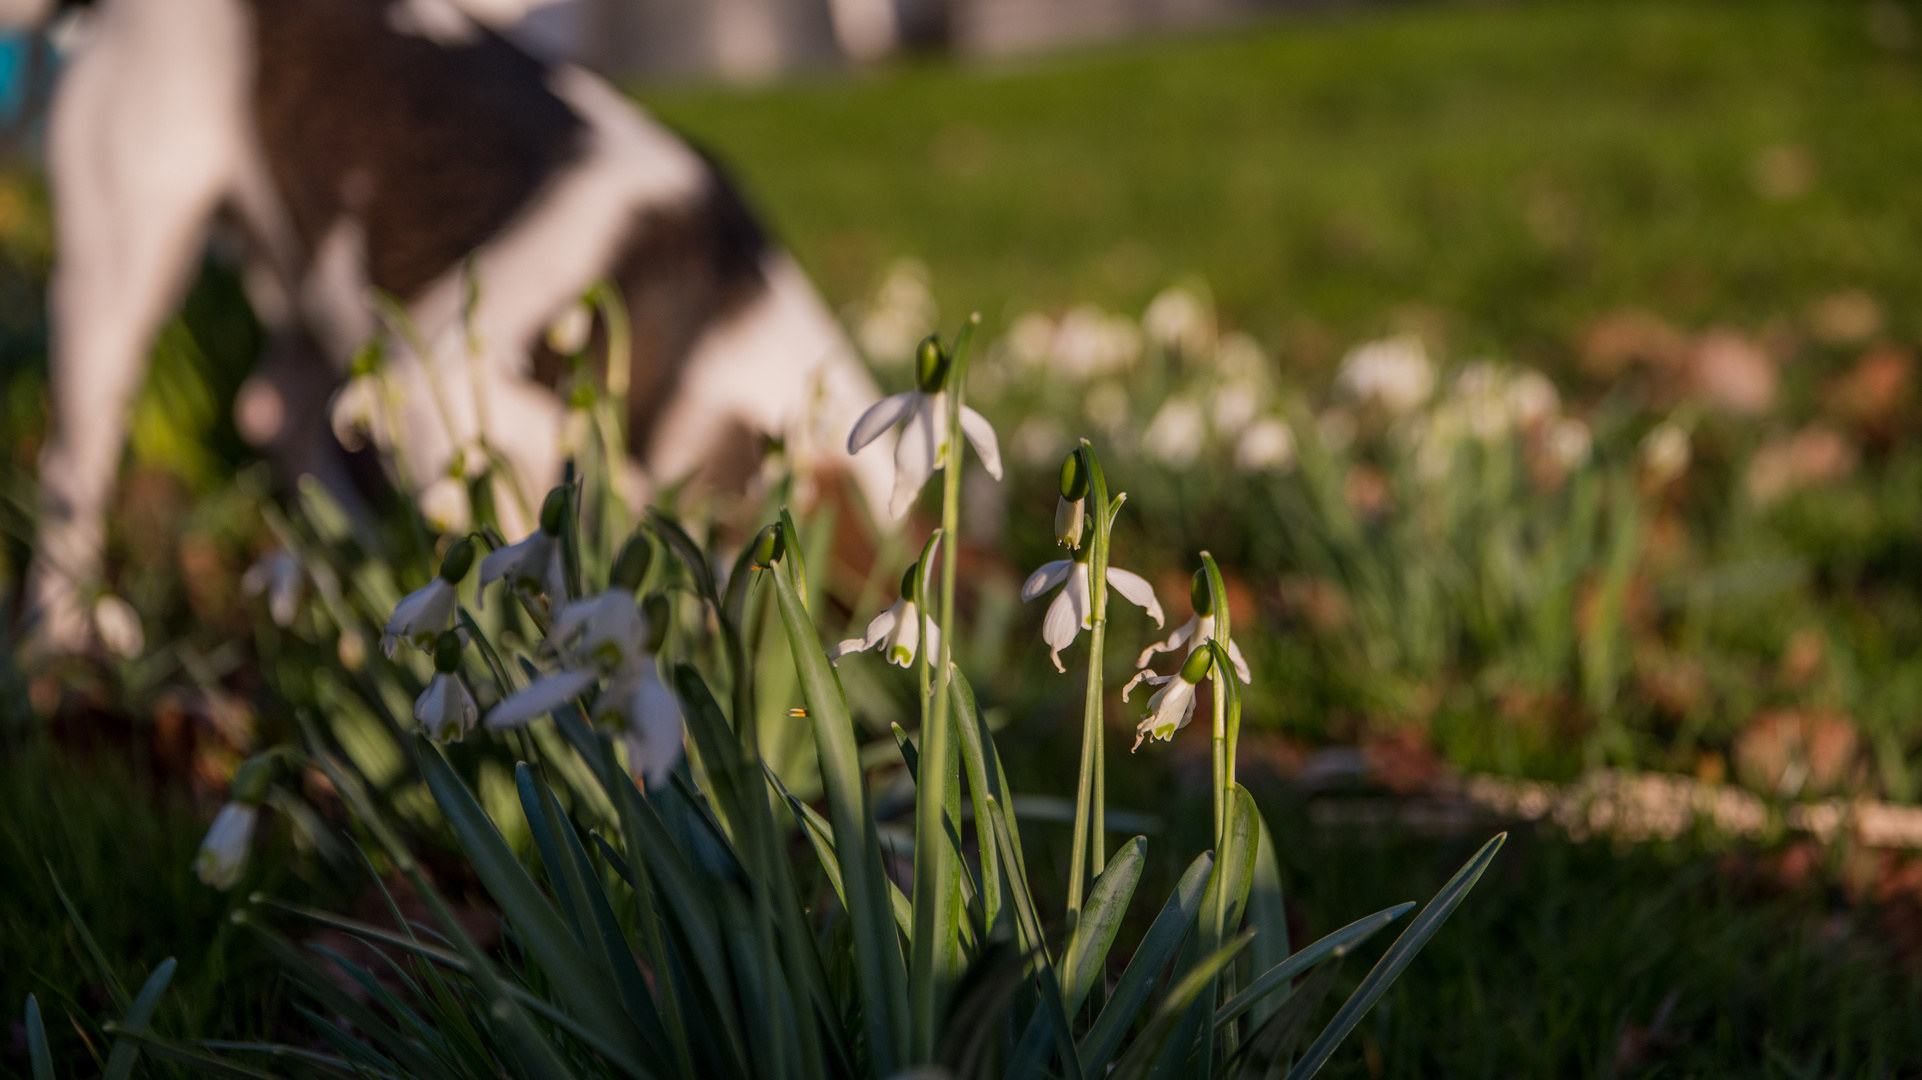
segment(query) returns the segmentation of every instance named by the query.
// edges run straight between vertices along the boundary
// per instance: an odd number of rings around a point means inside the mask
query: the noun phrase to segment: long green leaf
[[[1365,917],[1327,935],[1260,975],[1243,991],[1217,1011],[1214,1022],[1218,1028],[1234,1020],[1274,993],[1287,987],[1292,979],[1328,957],[1345,955],[1357,948],[1377,931],[1416,906],[1414,902],[1405,902]]]
[[[343,991],[334,979],[323,973],[280,936],[252,921],[248,920],[283,969],[329,1012],[343,1018],[367,1039],[373,1042],[399,1063],[410,1075],[435,1080],[448,1080],[448,1075],[424,1047],[389,1024],[372,1010]]]
[[[469,861],[518,934],[553,981],[557,992],[588,1027],[633,1058],[642,1059],[652,1055],[636,1027],[619,1005],[618,991],[589,960],[579,943],[516,858],[488,816],[435,745],[416,736],[416,755],[433,796],[467,852]]]
[[[144,1031],[161,996],[178,966],[172,957],[162,961],[151,974],[131,1003],[119,1025],[124,1032],[135,1033]],[[116,1039],[101,1080],[128,1080],[138,1056],[140,1047],[138,1041],[123,1036]]]
[[[677,520],[657,508],[649,507],[648,515],[658,534],[675,552],[688,569],[702,598],[713,604],[718,611],[722,609],[721,599],[717,591],[712,573],[705,555]]]
[[[1217,976],[1249,942],[1253,932],[1244,932],[1193,966],[1173,988],[1141,1034],[1108,1074],[1111,1080],[1134,1080],[1144,1075],[1162,1054],[1163,1046]]]
[[[898,938],[892,930],[878,837],[858,756],[853,724],[840,683],[826,657],[799,594],[791,567],[784,558],[773,574],[781,616],[816,737],[817,755],[827,796],[854,939],[857,977],[866,1021],[871,1067],[877,1076],[889,1076],[902,1063],[907,1044],[906,973]],[[789,552],[799,550],[799,537],[790,533],[785,540]]]
[[[157,1037],[143,1030],[126,1029],[117,1024],[107,1024],[107,1030],[117,1036],[119,1042],[126,1042],[156,1058],[191,1068],[196,1074],[231,1078],[231,1080],[281,1080],[277,1075],[248,1065],[219,1057]]]
[[[1081,917],[1063,954],[1062,968],[1066,976],[1065,1003],[1070,1014],[1078,1010],[1099,974],[1129,906],[1144,867],[1147,842],[1144,836],[1136,836],[1117,850],[1114,858],[1092,885]]]
[[[1337,978],[1342,966],[1338,961],[1322,967],[1279,1006],[1269,1020],[1255,1029],[1254,1034],[1241,1048],[1235,1080],[1280,1080],[1288,1062],[1306,1028],[1307,1022]],[[1232,1060],[1223,1067],[1234,1064]]]
[[[788,805],[836,894],[846,907],[846,896],[830,824],[808,805],[789,791],[770,769],[766,775]],[[912,940],[912,904],[896,883],[889,879],[888,884],[894,917],[903,938]]]
[[[1081,1042],[1081,1052],[1091,1069],[1083,1075],[1092,1080],[1104,1075],[1106,1064],[1150,997],[1157,981],[1194,925],[1215,862],[1212,853],[1204,852],[1187,867],[1117,982],[1116,989]]]
[[[1049,958],[1036,910],[1024,879],[1011,873],[1008,877],[1017,920],[1036,967],[1035,978],[1062,1063],[1069,1075],[1080,1075],[1082,1071],[1078,1050],[1073,1040],[1067,1012],[1055,971]],[[997,812],[995,801],[990,796],[989,819],[995,824],[998,846],[1005,850],[1012,847],[1006,818]]]
[[[1464,865],[1423,909],[1373,968],[1288,1075],[1288,1080],[1304,1080],[1315,1075],[1332,1054],[1338,1045],[1407,966],[1477,882],[1505,841],[1506,832],[1492,838]]]
[[[1290,944],[1279,867],[1271,832],[1264,818],[1258,817],[1260,827],[1254,873],[1248,904],[1247,923],[1258,931],[1248,951],[1251,971],[1267,971],[1290,958]],[[1254,1030],[1262,1028],[1281,1000],[1277,997],[1265,997],[1253,1004],[1250,1025]]]
[[[973,689],[956,664],[951,671],[950,693],[953,701],[953,713],[973,808],[979,857],[983,931],[984,938],[999,921],[1002,903],[1001,862],[995,851],[994,830],[988,818],[988,795],[995,794],[1005,806],[1009,801],[998,782],[998,774],[991,781],[983,746],[984,736]]]
[[[39,1005],[35,996],[29,993],[25,1008],[25,1022],[30,1063],[33,1080],[54,1080],[53,1066]]]

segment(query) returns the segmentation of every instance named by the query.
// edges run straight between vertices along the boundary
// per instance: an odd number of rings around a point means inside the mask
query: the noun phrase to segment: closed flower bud
[[[1191,605],[1196,616],[1208,617],[1213,615],[1213,596],[1205,569],[1196,571],[1191,581]]]
[[[457,631],[449,630],[441,633],[438,637],[434,651],[434,659],[436,671],[442,673],[452,673],[460,668],[462,645],[461,636]]]
[[[784,531],[779,524],[770,524],[762,529],[754,541],[749,562],[750,569],[761,570],[769,569],[785,555],[785,538]]]
[[[938,335],[930,335],[921,342],[916,353],[917,386],[925,395],[939,392],[944,386],[951,363],[951,357],[942,346]]]
[[[1061,467],[1059,479],[1059,491],[1062,498],[1068,500],[1082,500],[1088,495],[1090,481],[1088,471],[1079,449],[1068,454]]]
[[[466,575],[471,568],[475,559],[474,545],[470,539],[462,538],[454,543],[448,550],[442,561],[439,573],[440,578],[450,584],[458,584]]]
[[[631,592],[638,592],[652,561],[653,551],[651,540],[645,535],[637,531],[623,546],[610,573],[609,582],[611,586],[625,589]]]
[[[265,800],[280,763],[277,755],[270,752],[257,755],[249,759],[236,771],[230,786],[230,799],[234,802],[249,806],[256,806]]]
[[[548,535],[557,536],[561,534],[565,515],[568,507],[568,490],[565,485],[551,489],[544,502],[539,516],[540,530]]]
[[[1212,650],[1205,648],[1198,648],[1189,654],[1180,671],[1180,679],[1191,684],[1196,684],[1209,675],[1213,665],[1213,657]]]

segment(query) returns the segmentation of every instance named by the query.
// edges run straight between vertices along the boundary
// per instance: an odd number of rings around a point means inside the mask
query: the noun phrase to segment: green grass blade
[[[818,761],[829,804],[836,854],[842,872],[855,947],[856,971],[866,1020],[871,1067],[876,1075],[888,1076],[903,1062],[907,1036],[906,973],[898,937],[892,931],[878,836],[858,755],[852,719],[840,683],[826,657],[801,599],[788,558],[773,573],[781,616],[816,737]],[[799,537],[790,533],[785,539],[789,553],[799,549]]]
[[[1405,902],[1365,917],[1327,935],[1260,975],[1243,991],[1217,1011],[1214,1022],[1218,1028],[1234,1020],[1274,993],[1286,988],[1293,978],[1313,967],[1325,958],[1342,956],[1356,949],[1377,931],[1416,906],[1415,902]]]
[[[49,862],[47,869],[56,894],[75,928],[86,951],[96,970],[96,974],[108,991],[110,1002],[118,1012],[125,1014],[131,1006],[132,1000],[124,985],[98,945],[87,924],[65,892]]]
[[[704,554],[678,521],[657,508],[649,507],[648,515],[658,534],[680,558],[692,576],[698,592],[702,597],[714,605],[717,611],[722,610],[721,599],[716,589],[712,571]]]
[[[29,993],[26,1000],[25,1022],[30,1064],[33,1080],[54,1080],[52,1061],[39,1005],[35,996]]]
[[[1190,968],[1169,993],[1147,1026],[1107,1076],[1112,1080],[1138,1080],[1161,1057],[1164,1044],[1219,974],[1249,942],[1253,932],[1244,932]]]
[[[821,815],[788,791],[771,769],[767,775],[788,805],[835,891],[846,907],[846,896],[830,824]],[[895,921],[904,939],[912,940],[912,912],[910,900],[890,878],[888,883]]]
[[[617,1004],[618,995],[608,979],[592,965],[577,940],[525,870],[474,797],[434,745],[417,736],[416,755],[431,791],[466,852],[472,866],[572,1011],[599,1036],[634,1058],[644,1057],[648,1051],[638,1031]]]
[[[1063,954],[1062,968],[1066,981],[1064,989],[1065,1004],[1070,1014],[1078,1010],[1100,972],[1131,901],[1145,865],[1147,839],[1137,835],[1117,850],[1113,859],[1093,884],[1078,923]]]
[[[516,762],[514,769],[516,791],[552,891],[558,900],[561,914],[565,917],[576,941],[586,952],[584,884],[572,865],[562,856],[547,804],[551,804],[551,793],[537,790],[533,773],[526,762]]]
[[[1307,1023],[1333,984],[1343,965],[1338,961],[1322,967],[1278,1007],[1267,1022],[1257,1027],[1236,1058],[1224,1063],[1224,1073],[1229,1066],[1239,1064],[1235,1074],[1236,1080],[1269,1080],[1281,1072],[1305,1031]]]
[[[138,1033],[145,1030],[160,999],[178,966],[172,957],[164,960],[155,968],[129,1006],[118,1026],[123,1033]],[[101,1080],[128,1080],[140,1051],[140,1043],[124,1034],[115,1041]]]
[[[1000,790],[998,771],[991,779],[983,744],[986,737],[980,721],[976,699],[971,686],[956,664],[951,671],[950,692],[955,723],[974,814],[980,870],[980,895],[982,903],[983,937],[1000,921],[1002,904],[1001,859],[996,850],[995,831],[988,817],[988,795],[993,794],[1005,805],[1010,802],[1006,793]]]
[[[1477,882],[1505,841],[1506,832],[1492,838],[1450,880],[1423,909],[1370,972],[1288,1075],[1288,1080],[1306,1080],[1318,1072],[1342,1040],[1402,972]]]
[[[393,1027],[366,1006],[343,991],[335,980],[322,972],[279,935],[248,920],[258,933],[262,942],[291,978],[330,1013],[347,1021],[366,1039],[378,1046],[410,1075],[428,1080],[449,1080],[441,1066],[422,1046]]]
[[[1082,1074],[1090,1080],[1100,1077],[1129,1028],[1150,997],[1162,972],[1174,957],[1196,921],[1214,862],[1212,853],[1202,853],[1184,872],[1117,982],[1116,989],[1081,1042],[1081,1052],[1093,1071]]]
[[[1258,972],[1270,970],[1290,957],[1290,946],[1279,867],[1271,832],[1264,818],[1257,817],[1260,825],[1254,874],[1248,902],[1247,923],[1258,931],[1249,949],[1250,970]],[[1279,998],[1263,997],[1252,1005],[1250,1028],[1262,1029],[1279,1004]]]
[[[1024,945],[1031,953],[1036,967],[1035,978],[1062,1063],[1070,1076],[1082,1075],[1079,1052],[1073,1040],[1067,1012],[1055,971],[1048,955],[1038,916],[1024,879],[1012,874],[1008,877],[1017,920],[1025,940]],[[990,819],[996,828],[998,844],[1005,849],[1011,846],[1007,818],[995,811],[994,800],[990,799]]]
[[[156,1059],[188,1067],[197,1075],[224,1077],[234,1080],[280,1080],[278,1075],[246,1064],[208,1054],[202,1051],[160,1038],[144,1031],[129,1030],[110,1023],[106,1029],[118,1037],[117,1043],[126,1042]]]

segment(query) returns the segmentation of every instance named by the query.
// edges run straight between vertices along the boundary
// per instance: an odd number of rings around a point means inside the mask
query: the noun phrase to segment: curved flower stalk
[[[567,505],[567,489],[561,486],[551,491],[544,502],[537,529],[521,541],[493,551],[482,559],[476,598],[478,603],[484,604],[484,591],[495,579],[505,580],[510,588],[535,596],[545,593],[553,603],[566,598],[565,577],[561,536]]]
[[[1216,622],[1212,597],[1204,568],[1196,572],[1191,583],[1191,603],[1195,614],[1164,641],[1152,644],[1137,658],[1137,668],[1144,669],[1127,684],[1124,694],[1140,681],[1154,676],[1147,669],[1156,653],[1176,651],[1186,645],[1189,657],[1216,638]],[[1225,643],[1237,676],[1244,685],[1252,683],[1250,671],[1238,647],[1231,639]]]
[[[1123,697],[1125,702],[1133,687],[1144,678],[1150,683],[1160,687],[1148,700],[1148,714],[1137,726],[1137,737],[1131,752],[1147,738],[1170,741],[1175,731],[1189,724],[1194,715],[1196,685],[1210,674],[1213,664],[1212,652],[1205,648],[1191,652],[1181,668],[1173,675],[1162,676],[1144,672],[1124,688]]]
[[[450,547],[435,578],[422,588],[403,598],[396,606],[382,633],[381,646],[384,655],[391,659],[402,642],[425,651],[435,650],[441,631],[451,629],[458,602],[458,585],[474,562],[474,546],[470,539],[462,538]]]
[[[439,635],[434,652],[436,671],[427,688],[416,701],[413,714],[422,731],[432,740],[443,743],[458,741],[473,727],[478,718],[478,707],[458,672],[462,645],[461,635],[453,631],[444,631]]]
[[[590,719],[620,737],[628,748],[630,770],[641,774],[649,787],[663,783],[681,755],[682,718],[676,700],[658,678],[648,620],[639,610],[635,589],[645,577],[651,549],[645,536],[630,538],[616,562],[607,591],[563,605],[556,614],[547,642],[562,665],[560,671],[537,680],[498,703],[486,717],[485,726],[492,731],[521,726],[548,714],[605,681],[589,712]]]
[[[1043,639],[1050,647],[1050,657],[1059,672],[1067,671],[1058,654],[1073,643],[1081,630],[1091,628],[1094,611],[1089,560],[1093,548],[1082,548],[1073,560],[1057,560],[1042,565],[1025,582],[1021,591],[1023,602],[1031,601],[1057,585],[1066,584],[1050,606],[1044,620]],[[1137,574],[1109,565],[1105,574],[1107,584],[1131,602],[1143,608],[1159,627],[1165,626],[1165,616],[1151,585]]]
[[[896,424],[905,421],[895,451],[896,481],[888,512],[897,519],[903,517],[933,472],[943,467],[948,458],[947,393],[944,388],[952,361],[935,336],[924,339],[917,351],[917,388],[882,399],[861,416],[850,433],[847,451],[854,455]],[[984,468],[998,481],[1003,474],[996,434],[988,421],[975,410],[964,405],[960,410],[960,427],[980,457]]]
[[[845,639],[829,650],[828,657],[833,664],[848,654],[880,648],[887,661],[905,669],[911,667],[919,652],[922,619],[921,606],[915,599],[917,595],[925,597],[933,565],[931,559],[924,559],[909,567],[902,577],[899,598],[870,622],[863,637]],[[940,633],[938,624],[929,620],[926,628],[927,636],[926,650],[930,656],[938,656],[940,651]],[[922,588],[917,591],[914,586],[917,572],[921,574]]]

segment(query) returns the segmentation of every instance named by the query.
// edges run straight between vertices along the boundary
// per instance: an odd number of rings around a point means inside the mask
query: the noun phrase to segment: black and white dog
[[[42,519],[26,598],[42,644],[70,650],[91,633],[81,599],[99,576],[104,517],[150,341],[181,295],[217,215],[236,220],[249,241],[248,295],[279,344],[237,402],[239,426],[296,470],[324,472],[330,401],[358,347],[381,332],[373,290],[403,299],[423,347],[387,341],[404,414],[391,425],[412,489],[426,490],[484,435],[532,492],[545,489],[560,472],[563,406],[534,369],[542,334],[598,279],[618,281],[633,323],[631,436],[643,475],[672,480],[740,459],[745,438],[778,436],[801,463],[851,472],[873,508],[887,504],[887,454],[849,458],[840,440],[877,391],[824,304],[794,262],[772,244],[711,164],[596,76],[570,66],[544,67],[446,0],[99,0],[55,94],[47,137],[58,255],[51,289],[53,434],[41,460]],[[0,22],[45,17],[54,0],[0,0]],[[478,288],[478,306],[464,313],[470,279]]]

